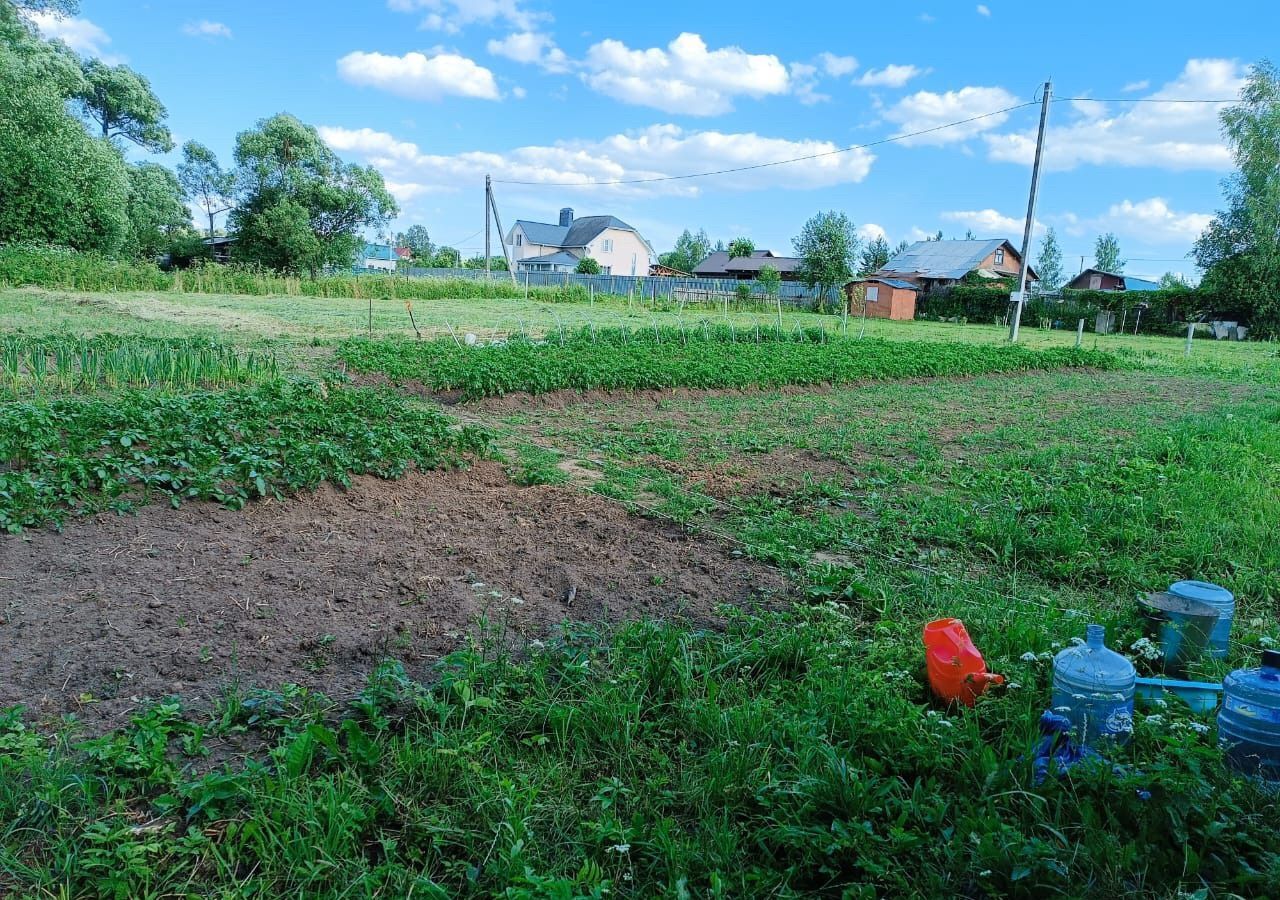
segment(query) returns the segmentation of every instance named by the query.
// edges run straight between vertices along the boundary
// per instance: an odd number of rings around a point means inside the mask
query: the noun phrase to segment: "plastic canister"
[[[1218,619],[1210,634],[1208,654],[1214,658],[1226,658],[1235,608],[1235,598],[1232,592],[1220,586],[1203,581],[1187,580],[1174,583],[1168,589],[1167,593],[1174,596],[1207,604],[1218,611]]]
[[[1105,630],[1103,625],[1091,624],[1086,627],[1086,643],[1061,650],[1054,659],[1053,674],[1053,710],[1071,719],[1075,740],[1087,746],[1100,747],[1115,743],[1126,743],[1132,735],[1136,671],[1128,659],[1104,646]]]
[[[1269,650],[1264,652],[1261,668],[1235,670],[1224,679],[1222,707],[1218,716],[1219,743],[1224,748],[1227,762],[1232,768],[1258,778],[1280,790],[1280,651]]]

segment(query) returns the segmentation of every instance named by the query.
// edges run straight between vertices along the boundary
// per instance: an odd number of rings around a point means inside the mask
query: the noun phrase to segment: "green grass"
[[[931,323],[871,323],[864,338],[740,345],[695,337],[609,348],[613,335],[565,336],[549,315],[550,345],[460,350],[456,344],[350,343],[345,350],[453,385],[479,361],[514,350],[521,364],[480,373],[500,386],[603,382],[714,381],[757,384],[838,363],[887,380],[829,389],[579,405],[483,419],[520,483],[563,483],[587,468],[600,475],[577,486],[722,537],[732,548],[787,571],[796,603],[776,612],[731,612],[724,630],[681,621],[637,622],[610,631],[572,623],[517,651],[497,622],[475,646],[412,674],[386,662],[351,708],[291,687],[226,694],[210,715],[183,712],[176,700],[141,712],[130,728],[99,738],[35,732],[14,712],[0,715],[0,892],[21,896],[605,897],[886,896],[1269,896],[1280,881],[1280,846],[1271,799],[1225,770],[1210,722],[1175,705],[1138,716],[1135,740],[1106,767],[1035,787],[1027,758],[1049,693],[1049,657],[1093,620],[1107,624],[1109,644],[1127,652],[1141,634],[1133,596],[1185,576],[1227,584],[1240,598],[1230,665],[1255,664],[1259,647],[1279,642],[1280,400],[1269,346],[1198,344],[1188,365],[1177,341],[1137,338],[1120,371],[1034,371],[1028,360],[1091,358],[1000,347],[994,329]],[[210,496],[230,504],[366,470],[393,476],[408,465],[442,465],[491,446],[478,431],[458,432],[442,414],[390,391],[274,380],[234,389],[176,394],[155,390],[0,404],[0,503],[11,504],[9,527],[142,500]],[[1011,681],[969,710],[948,710],[931,701],[923,671],[920,626],[941,615],[960,615],[993,668]],[[344,308],[336,301],[242,297],[245,341],[310,335],[279,303],[315,303],[311,315]],[[30,330],[111,321],[96,297],[76,313],[60,300],[20,313]],[[191,332],[138,294],[122,326]],[[238,310],[200,297],[201,329]],[[1028,346],[1067,346],[1074,336],[1032,331]],[[250,758],[210,761],[227,744],[262,748]],[[1193,674],[1219,678],[1226,666],[1210,662]],[[901,381],[933,371],[972,377]],[[496,300],[469,313],[492,316]]]
[[[210,499],[236,509],[254,497],[279,496],[329,481],[345,486],[353,473],[397,477],[409,467],[432,468],[457,464],[469,453],[485,452],[486,437],[472,428],[454,429],[452,419],[433,409],[411,403],[389,391],[279,380],[239,389],[171,395],[145,390],[85,399],[55,399],[0,404],[0,529],[14,532],[104,508],[125,509],[158,496],[176,505],[184,500]]]
[[[161,387],[167,389],[188,389],[227,386],[277,377],[279,367],[273,355],[241,352],[235,348],[204,340],[106,336],[88,338],[63,335],[36,338],[0,335],[0,397],[18,397],[35,394],[63,394],[129,387]]]
[[[78,335],[111,332],[165,337],[194,336],[244,343],[334,341],[366,333],[369,301],[337,298],[126,292],[90,293],[0,288],[0,328],[37,335],[69,331]],[[701,307],[651,310],[647,305],[616,300],[548,304],[520,299],[476,300],[443,298],[413,301],[414,317],[424,338],[476,335],[481,341],[521,334],[540,336],[590,327],[603,328],[701,327],[703,321],[742,328],[775,328],[777,315],[769,311],[743,311]],[[1188,359],[1181,339],[1158,336],[1085,334],[1084,348],[1110,351],[1163,371],[1280,378],[1280,345],[1264,342],[1221,342],[1197,340]],[[782,329],[824,327],[831,335],[857,334],[889,340],[932,341],[993,346],[1006,343],[1007,329],[989,325],[964,325],[926,321],[850,320],[844,324],[839,316],[786,311]],[[373,300],[373,335],[388,337],[416,337],[402,300]],[[1026,328],[1019,343],[1031,349],[1074,346],[1075,331]]]
[[[964,375],[1069,367],[1114,368],[1115,358],[1098,352],[1058,348],[1037,351],[1015,346],[984,348],[963,344],[917,343],[832,337],[820,329],[789,333],[709,327],[692,329],[586,330],[553,337],[541,343],[518,337],[500,345],[471,347],[445,339],[428,342],[350,340],[339,346],[338,356],[356,372],[380,372],[399,382],[414,379],[437,391],[461,391],[464,398],[474,399],[516,392],[543,393],[557,390],[768,387],[946,375]]]

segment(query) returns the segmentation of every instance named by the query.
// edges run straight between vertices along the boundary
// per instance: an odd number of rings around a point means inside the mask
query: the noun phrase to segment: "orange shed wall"
[[[883,318],[895,320],[913,320],[915,315],[916,292],[910,289],[894,288],[880,283],[877,301],[865,303],[867,317]]]

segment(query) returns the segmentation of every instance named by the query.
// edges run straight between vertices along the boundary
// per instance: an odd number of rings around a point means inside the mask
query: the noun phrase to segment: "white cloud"
[[[1057,127],[1051,124],[1046,137],[1044,164],[1050,170],[1070,170],[1082,165],[1145,166],[1176,170],[1209,170],[1226,171],[1232,169],[1232,158],[1220,135],[1218,117],[1222,105],[1210,103],[1143,103],[1121,104],[1119,113],[1103,105],[1097,115],[1077,113],[1073,120]],[[1233,99],[1244,83],[1244,71],[1237,61],[1218,59],[1191,59],[1177,77],[1143,99],[1151,100],[1186,99]],[[1035,132],[1029,131],[986,135],[990,159],[1030,165],[1034,156]]]
[[[914,78],[924,74],[928,71],[912,65],[891,64],[879,69],[869,70],[855,80],[855,84],[865,87],[901,87]]]
[[[618,40],[608,39],[591,46],[584,62],[586,69],[582,79],[594,90],[627,103],[694,115],[714,115],[732,110],[734,97],[745,96],[757,98],[788,93],[792,87],[788,69],[775,55],[748,53],[737,46],[711,50],[698,34],[682,33],[663,48],[633,50]]]
[[[520,31],[532,31],[539,22],[549,19],[549,15],[528,10],[517,0],[388,0],[388,7],[394,11],[410,13],[421,12],[425,14],[420,24],[421,28],[455,34],[472,24],[488,26],[505,25]]]
[[[232,31],[228,26],[222,23],[205,20],[194,22],[187,22],[182,29],[183,33],[189,36],[213,38],[232,38]]]
[[[932,15],[928,13],[921,13],[916,17],[919,21],[925,24],[931,24],[936,21],[936,18]]]
[[[34,24],[43,37],[62,41],[73,50],[87,56],[104,58],[104,61],[111,62],[105,55],[105,46],[111,43],[111,38],[102,28],[88,19],[75,17],[65,17],[49,12],[27,13],[28,19]]]
[[[557,47],[550,36],[536,32],[516,32],[501,40],[492,39],[487,42],[487,49],[490,54],[507,58],[520,63],[537,65],[547,71],[559,73],[569,70],[569,61],[565,53]]]
[[[830,96],[817,92],[818,76],[818,69],[815,65],[800,63],[792,63],[789,68],[789,73],[791,80],[791,91],[802,104],[809,105],[830,100]]]
[[[925,231],[917,226],[912,226],[908,231],[906,239],[912,243],[930,239],[934,237],[934,233]]]
[[[819,63],[826,74],[833,77],[839,77],[850,74],[857,69],[859,62],[854,56],[840,56],[827,52],[823,52],[818,55]]]
[[[414,144],[380,131],[323,126],[318,131],[333,149],[362,159],[380,169],[399,197],[463,191],[481,183],[486,172],[501,180],[573,185],[558,189],[562,193],[585,192],[585,196],[598,199],[605,193],[615,196],[698,196],[703,188],[700,181],[671,181],[626,185],[603,185],[599,182],[661,177],[764,163],[837,150],[837,146],[827,141],[772,138],[752,133],[723,133],[716,131],[687,131],[676,125],[664,124],[594,140],[565,140],[554,144],[518,147],[502,152],[471,151],[450,155],[426,153]],[[868,174],[875,156],[861,150],[707,179],[706,186],[721,190],[746,191],[773,188],[812,189],[859,182]]]
[[[1134,203],[1127,199],[1110,207],[1106,215],[1097,224],[1099,230],[1111,230],[1143,239],[1146,243],[1161,244],[1189,244],[1197,239],[1213,218],[1209,213],[1182,213],[1172,210],[1165,199],[1157,196]]]
[[[1128,83],[1122,87],[1121,91],[1127,93],[1141,91],[1148,89],[1150,85],[1150,81],[1145,79]]]
[[[976,10],[978,14],[984,17],[991,17],[991,10],[986,5],[982,4],[977,4]]]
[[[958,223],[973,231],[979,239],[1003,237],[1013,240],[1017,243],[1020,239],[1025,226],[1025,216],[1015,218],[1003,214],[992,208],[967,211],[947,211],[940,213],[940,218],[946,221]],[[1040,229],[1041,223],[1037,220],[1036,227]]]
[[[887,241],[887,235],[885,229],[880,225],[873,223],[868,223],[857,226],[856,232],[862,243],[868,243],[878,238],[885,238]]]
[[[884,118],[899,125],[899,134],[921,131],[987,114],[1017,104],[1017,98],[1003,88],[971,86],[941,94],[923,91],[907,96],[883,112]],[[1008,117],[1008,113],[999,113],[967,123],[906,139],[902,143],[910,145],[939,145],[961,141],[1002,124]]]
[[[501,98],[492,72],[468,58],[452,53],[440,51],[431,56],[420,52],[410,52],[400,56],[354,51],[338,60],[338,69],[342,79],[355,84],[374,87],[408,99],[435,101],[447,96],[456,96],[492,100]]]

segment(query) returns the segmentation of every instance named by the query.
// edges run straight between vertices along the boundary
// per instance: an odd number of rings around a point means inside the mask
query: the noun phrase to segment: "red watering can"
[[[928,623],[923,630],[928,678],[933,692],[940,698],[949,702],[958,701],[972,707],[977,697],[984,693],[990,684],[1004,684],[1004,676],[987,672],[984,659],[970,638],[963,623],[959,619],[947,618]]]

